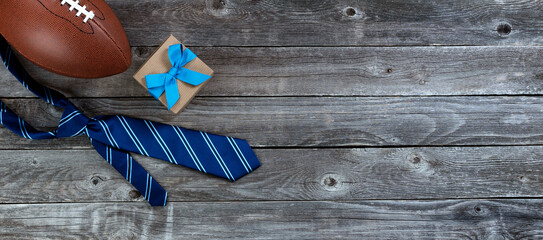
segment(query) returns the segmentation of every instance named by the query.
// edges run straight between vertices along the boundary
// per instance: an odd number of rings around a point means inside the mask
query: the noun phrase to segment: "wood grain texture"
[[[515,1],[498,1],[486,0],[474,2],[467,2],[459,0],[448,1],[386,0],[353,1],[349,0],[307,0],[299,1],[277,0],[258,0],[254,1],[234,0],[208,0],[204,1],[192,0],[144,0],[136,2],[121,0],[109,0],[108,2],[117,14],[126,30],[132,46],[144,46],[157,45],[170,34],[176,35],[184,42],[191,45],[206,46],[343,46],[448,45],[539,45],[543,43],[540,33],[543,28],[543,24],[539,19],[543,5],[539,0]],[[510,28],[502,26],[508,24]]]
[[[246,139],[255,147],[296,147],[421,146],[502,145],[543,144],[543,129],[540,125],[543,121],[543,99],[539,97],[512,96],[508,97],[497,96],[483,97],[458,96],[454,97],[324,97],[236,98],[232,97],[202,98],[195,98],[182,114],[177,115],[169,114],[159,102],[152,98],[90,99],[74,99],[75,104],[79,106],[90,116],[119,114],[182,126],[183,127]],[[6,99],[5,104],[17,111],[35,127],[49,129],[57,125],[61,114],[59,109],[48,107],[45,102],[37,99]],[[29,141],[21,140],[15,135],[10,133],[0,135],[0,148],[15,149],[26,146]],[[78,140],[71,139],[66,142],[74,147],[79,146]],[[44,143],[47,148],[53,147]],[[86,139],[84,145],[88,145]]]
[[[215,70],[216,74],[197,96],[397,96],[420,95],[496,95],[543,94],[543,71],[541,67],[543,60],[543,48],[539,47],[397,47],[377,48],[355,47],[322,48],[306,47],[277,48],[263,47],[241,48],[235,47],[196,47],[191,49]],[[131,77],[150,55],[154,51],[154,47],[133,47],[133,65],[126,73],[107,78],[86,80],[69,78],[50,73],[24,61],[31,74],[41,82],[62,92],[71,97],[134,97],[151,96]],[[32,95],[15,80],[2,65],[0,69],[0,84],[6,87],[0,88],[0,97],[28,97]]]
[[[36,238],[59,239],[77,239],[82,238],[107,239],[357,239],[538,239],[543,237],[543,200],[528,199],[526,200],[490,200],[389,201],[329,202],[207,202],[169,203],[167,207],[153,208],[143,204],[125,203],[0,205],[1,226],[0,237],[8,239],[31,239]],[[40,217],[36,219],[36,212]]]
[[[257,149],[256,153],[263,167],[233,183],[186,168],[173,165],[167,162],[138,155],[134,156],[168,192],[169,201],[280,201],[319,200],[340,201],[379,199],[442,199],[543,197],[543,183],[541,179],[543,168],[543,146],[520,146],[516,147],[465,147],[344,149]],[[91,149],[83,150],[0,150],[0,203],[97,202],[144,201],[134,188],[97,153]]]
[[[143,156],[134,156],[170,193],[167,207],[151,208],[128,182],[94,151],[86,137],[39,141],[25,140],[0,126],[0,239],[423,239],[543,239],[543,127],[542,20],[543,2],[536,0],[429,1],[409,0],[312,0],[204,0],[107,0],[126,28],[133,50],[133,64],[127,72],[108,78],[84,80],[61,77],[24,63],[39,81],[65,93],[89,115],[122,114],[245,139],[253,146],[262,164],[260,169],[233,183]],[[186,44],[217,73],[195,100],[179,115],[171,114],[130,77],[168,34],[173,34]],[[51,129],[57,125],[62,111],[34,98],[0,66],[0,95],[9,106],[38,128]]]

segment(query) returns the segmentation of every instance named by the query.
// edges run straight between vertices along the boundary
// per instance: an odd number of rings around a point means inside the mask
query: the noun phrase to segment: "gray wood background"
[[[253,173],[233,183],[150,158],[135,156],[170,193],[167,207],[150,207],[131,185],[94,151],[85,137],[46,141],[26,141],[0,126],[0,239],[345,239],[543,239],[543,2],[539,0],[424,1],[414,0],[293,0],[107,0],[125,27],[133,49],[133,65],[126,73],[103,79],[71,79],[52,74],[25,63],[38,80],[66,94],[89,115],[122,114],[247,139],[254,148],[263,166]],[[216,71],[215,76],[182,114],[172,115],[130,76],[170,33],[178,37]],[[62,112],[35,98],[0,66],[0,95],[5,103],[40,129],[55,128]]]

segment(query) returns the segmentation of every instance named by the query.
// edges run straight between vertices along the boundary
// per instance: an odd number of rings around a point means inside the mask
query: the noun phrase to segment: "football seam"
[[[87,32],[83,30],[76,25],[68,19],[61,16],[53,12],[48,8],[39,0],[36,1],[40,3],[40,5],[41,5],[49,12],[57,17],[62,19],[68,22],[74,26],[77,29],[81,32],[85,34],[94,34],[94,28],[89,23],[90,29],[91,27],[91,32]]]
[[[40,67],[49,71],[63,75],[68,75],[72,77],[79,78],[87,78],[89,77],[81,74],[75,74],[71,72],[61,70],[54,67],[49,67],[37,62],[36,58],[32,58],[23,53],[24,52],[17,51],[21,56],[27,59],[36,65]],[[96,21],[95,19],[90,20],[95,23],[97,26],[110,40],[115,46],[121,55],[124,62],[126,66],[130,66],[129,62],[124,53],[117,42],[112,38],[110,34],[101,27]],[[49,9],[39,0],[36,1],[41,5],[49,12],[55,16],[68,22],[74,26],[79,31],[85,34],[95,34],[94,28],[90,23],[89,26],[91,27],[92,33],[86,32],[81,29],[69,20],[53,12]],[[102,12],[95,4],[90,1],[87,1],[95,6],[98,11]],[[104,14],[104,18],[97,18],[101,20],[106,19]]]
[[[100,8],[95,5],[91,0],[87,0],[87,2],[88,2],[94,6],[94,8],[100,12],[102,17],[99,17],[97,14],[96,17],[101,20],[105,20],[106,18],[105,19],[105,15],[100,9]]]
[[[95,23],[100,30],[112,41],[119,52],[120,52],[123,59],[125,63],[129,68],[130,66],[130,64],[128,64],[132,61],[127,60],[127,59],[124,53],[117,42],[112,38],[110,34],[106,31],[93,19],[91,21]]]

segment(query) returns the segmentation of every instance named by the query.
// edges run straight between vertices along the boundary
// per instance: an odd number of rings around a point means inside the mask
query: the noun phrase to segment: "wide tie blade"
[[[180,165],[234,181],[258,168],[260,164],[250,146],[243,140],[186,129],[180,127],[158,123],[150,121],[120,116],[107,116],[103,117],[97,117],[95,121],[90,122],[87,129],[90,137],[101,142],[106,143],[119,149],[164,160],[174,164]]]

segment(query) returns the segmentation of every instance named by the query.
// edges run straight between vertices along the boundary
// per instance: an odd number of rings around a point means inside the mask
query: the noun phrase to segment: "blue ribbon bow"
[[[170,45],[168,51],[169,59],[172,65],[171,69],[167,73],[146,75],[145,77],[148,90],[151,95],[157,99],[165,92],[168,108],[169,111],[178,100],[179,100],[180,96],[177,83],[177,79],[190,84],[196,86],[208,80],[211,76],[194,71],[182,67],[197,57],[194,53],[187,48],[184,51],[182,44]]]

